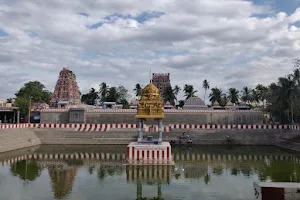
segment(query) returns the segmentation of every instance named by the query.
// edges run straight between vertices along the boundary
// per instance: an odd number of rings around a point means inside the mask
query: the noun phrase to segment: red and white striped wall
[[[124,160],[126,159],[126,155],[122,153],[75,153],[65,154],[60,153],[62,154],[31,154],[25,155],[2,161],[0,161],[0,166],[13,164],[14,163],[18,161],[27,160],[25,159],[45,160],[59,160],[76,159],[83,160],[87,159],[106,160]]]
[[[169,125],[171,129],[293,129],[298,130],[300,129],[298,125],[264,125],[266,124],[260,125],[224,125],[206,124],[171,124]]]
[[[157,125],[153,126],[150,126],[144,125],[144,131],[147,132],[158,132],[158,126]],[[163,130],[161,131],[166,132],[170,132],[171,131],[171,127],[169,126],[163,126]]]
[[[164,112],[167,113],[261,113],[261,111],[253,110],[215,110],[211,109],[197,110],[192,110],[186,109],[181,110],[173,109],[164,109]],[[86,112],[89,113],[137,113],[137,110],[135,109],[87,109]],[[51,109],[43,109],[39,111],[42,112],[50,112],[54,113],[67,112],[70,110],[68,109],[55,109],[49,108]]]
[[[171,151],[171,146],[169,142],[162,142],[162,144],[160,145],[155,145],[139,144],[135,142],[132,142],[127,146],[126,157],[129,160],[172,160]]]
[[[58,128],[73,129],[76,131],[108,131],[111,129],[136,129],[138,124],[1,124],[0,129],[19,128]],[[300,126],[296,125],[264,125],[266,124],[258,125],[227,125],[205,124],[171,124],[163,126],[163,132],[169,132],[173,129],[194,129],[198,130],[203,129],[201,130],[212,129],[287,129],[300,130]],[[144,132],[158,132],[158,126],[156,125],[144,125]]]
[[[28,124],[3,124],[1,125],[0,123],[0,129],[4,129],[15,128],[28,128]]]

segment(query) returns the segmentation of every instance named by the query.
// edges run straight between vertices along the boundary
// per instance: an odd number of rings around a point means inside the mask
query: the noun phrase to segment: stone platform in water
[[[158,144],[154,144],[152,140],[152,142],[148,141],[147,143],[137,142],[131,142],[127,147],[126,157],[130,165],[172,165],[175,163],[172,161],[171,150],[171,146],[169,142],[162,142]]]
[[[254,199],[261,200],[293,200],[300,199],[300,192],[299,194],[300,188],[300,183],[284,182],[264,182],[256,183],[256,181],[253,185],[254,187],[254,191],[253,195]]]

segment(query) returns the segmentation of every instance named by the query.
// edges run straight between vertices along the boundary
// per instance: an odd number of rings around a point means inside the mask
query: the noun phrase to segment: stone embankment
[[[297,134],[292,137],[285,139],[280,140],[275,144],[276,146],[281,148],[290,150],[295,151],[299,151],[300,153],[300,135],[298,134]]]
[[[8,151],[43,144],[77,144],[88,145],[121,144],[125,145],[137,140],[136,124],[20,124],[16,125],[0,125],[0,152]],[[277,125],[217,125],[179,124],[169,124],[165,129],[169,131],[163,133],[163,138],[165,141],[178,140],[184,131],[192,138],[193,144],[210,145],[270,145],[278,145],[278,143],[286,141],[299,135],[299,126]],[[157,127],[153,126],[144,126],[143,137],[152,136],[156,139],[157,133]],[[230,143],[228,140],[230,137]]]
[[[10,129],[4,129],[0,130],[0,153],[28,147],[36,146],[41,144],[41,140],[40,140],[32,129],[24,128],[12,128]]]

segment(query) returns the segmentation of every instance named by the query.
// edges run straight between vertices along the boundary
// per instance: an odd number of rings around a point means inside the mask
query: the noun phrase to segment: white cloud
[[[48,1],[21,1],[11,0],[0,4],[0,28],[10,35],[6,37],[0,37],[0,89],[1,93],[0,98],[10,98],[27,80],[38,80],[45,84],[51,92],[54,87],[59,71],[63,66],[67,66],[76,73],[79,85],[83,93],[103,82],[116,85],[123,84],[131,91],[136,83],[148,84],[149,78],[149,71],[156,72],[170,72],[173,85],[193,84],[198,91],[200,96],[203,96],[202,81],[208,79],[212,87],[216,86],[224,88],[232,87],[253,86],[257,83],[268,84],[277,80],[278,76],[289,73],[292,69],[291,59],[300,54],[300,28],[296,25],[300,18],[300,7],[289,16],[283,11],[274,14],[270,7],[256,5],[249,1],[235,0],[192,0],[188,1],[172,0],[159,0],[146,2],[131,0],[120,0],[106,1],[102,0]],[[165,14],[142,22],[135,18],[143,12],[163,12]],[[95,29],[86,28],[98,23],[99,27]],[[122,17],[117,15],[130,16],[130,18]]]

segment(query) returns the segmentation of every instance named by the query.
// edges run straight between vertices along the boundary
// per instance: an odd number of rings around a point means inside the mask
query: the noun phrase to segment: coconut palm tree
[[[175,100],[176,98],[174,94],[173,90],[171,86],[167,86],[163,92],[163,96],[164,102],[168,102],[169,101],[171,105],[175,105]]]
[[[100,92],[99,90],[100,95],[100,99],[102,102],[106,101],[106,98],[109,92],[109,88],[107,84],[104,82],[103,81],[100,85]]]
[[[235,88],[229,88],[229,93],[228,97],[231,103],[236,104],[239,102],[239,90],[238,90]]]
[[[196,95],[194,94],[198,91],[196,89],[195,91],[193,85],[191,85],[185,84],[183,91],[184,91],[185,95],[184,95],[186,98],[187,99],[191,97],[195,97]]]
[[[253,101],[253,97],[252,90],[253,89],[249,88],[247,86],[243,88],[242,93],[241,100],[249,104]]]
[[[206,100],[206,93],[207,91],[210,87],[210,85],[208,81],[207,80],[206,78],[203,82],[202,86],[205,90],[204,99],[204,104]]]
[[[225,95],[227,94],[222,94],[220,99],[218,103],[219,103],[219,105],[223,107],[227,105],[225,104],[227,104],[229,100],[227,96]]]
[[[264,116],[265,110],[265,102],[268,91],[268,88],[261,84],[257,84],[259,85],[256,85],[254,92],[253,90],[254,98],[258,103],[261,102],[263,103],[263,109],[262,107],[263,114]]]
[[[135,86],[134,90],[136,97],[140,98],[142,94],[142,88],[140,84],[138,82]]]
[[[181,90],[181,88],[177,85],[175,85],[173,89],[173,92],[176,98],[176,104],[178,104],[178,99],[177,98],[178,94]]]
[[[211,105],[212,105],[216,102],[218,102],[220,104],[222,96],[223,95],[222,90],[216,87],[214,88],[213,89],[212,87],[211,92],[209,96],[210,99],[209,100],[211,101]]]
[[[109,88],[109,89],[108,93],[106,97],[106,101],[111,102],[118,102],[120,99],[120,93],[119,93],[117,88],[116,87],[113,87]]]

